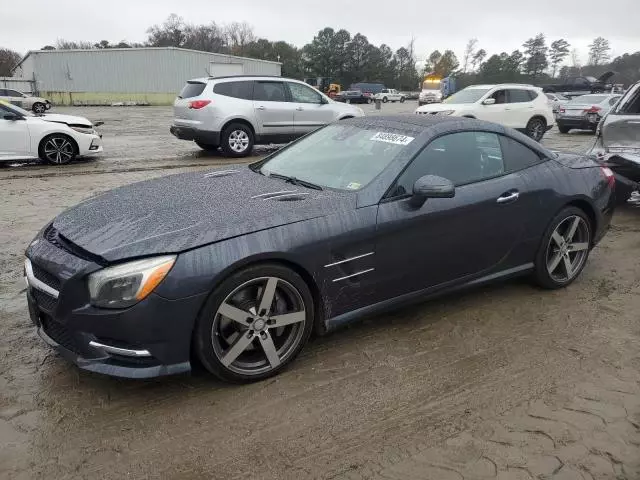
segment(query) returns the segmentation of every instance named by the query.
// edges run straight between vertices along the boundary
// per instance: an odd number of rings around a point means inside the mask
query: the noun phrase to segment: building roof
[[[168,46],[170,47],[142,47],[120,48],[114,48],[102,49],[98,48],[86,49],[74,49],[32,50],[28,51],[24,57],[20,61],[12,70],[12,71],[20,67],[25,60],[32,54],[55,54],[73,52],[114,52],[118,51],[127,52],[145,50],[172,50],[212,55],[243,60],[250,60],[258,62],[282,65],[282,63],[280,62],[238,56],[219,53],[174,47]]]

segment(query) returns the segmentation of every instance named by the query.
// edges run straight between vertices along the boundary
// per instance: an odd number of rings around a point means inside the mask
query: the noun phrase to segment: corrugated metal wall
[[[244,74],[267,75],[280,75],[281,65],[277,63],[173,48],[148,48],[144,49],[114,49],[79,51],[41,51],[33,52],[19,71],[24,78],[29,78],[31,74],[28,62],[33,58],[33,71],[39,91],[48,92],[142,93],[177,93],[188,79],[207,76],[210,62],[229,63],[244,63]]]
[[[11,77],[0,77],[0,88],[5,88],[10,89],[17,90],[24,93],[34,93],[34,82],[29,80]]]

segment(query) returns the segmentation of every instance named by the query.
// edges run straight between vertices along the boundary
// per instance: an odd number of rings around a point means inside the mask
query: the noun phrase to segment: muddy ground
[[[523,280],[489,287],[371,318],[324,338],[314,339],[288,371],[269,381],[243,387],[221,384],[199,370],[191,375],[144,381],[120,380],[83,372],[58,357],[36,337],[26,310],[22,274],[23,250],[38,229],[61,210],[104,189],[158,176],[210,167],[226,161],[222,156],[202,154],[194,145],[174,140],[167,132],[171,114],[167,108],[89,108],[57,110],[104,121],[105,157],[60,168],[27,163],[0,166],[1,209],[0,214],[0,428],[0,479],[81,478],[93,479],[152,478],[175,479],[292,478],[489,479],[640,479],[640,210],[619,209],[611,231],[593,252],[583,275],[568,289],[552,292],[538,290]],[[552,147],[585,151],[593,137],[585,133],[561,135],[552,130],[544,141]],[[411,110],[414,105],[384,105],[385,112]]]

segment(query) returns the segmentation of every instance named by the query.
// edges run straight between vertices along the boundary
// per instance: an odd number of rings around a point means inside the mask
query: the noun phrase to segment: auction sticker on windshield
[[[378,141],[400,145],[407,145],[413,141],[414,137],[390,133],[379,132],[369,139],[373,141]]]

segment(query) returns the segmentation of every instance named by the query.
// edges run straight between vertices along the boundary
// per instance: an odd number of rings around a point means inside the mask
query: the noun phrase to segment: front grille
[[[33,273],[35,277],[39,280],[57,291],[61,290],[60,289],[61,283],[60,279],[45,270],[41,267],[32,262],[31,264]]]
[[[44,292],[41,291],[35,288],[33,288],[31,292],[33,297],[37,304],[39,308],[49,311],[53,311],[57,304],[57,299]]]
[[[42,327],[45,333],[54,341],[65,348],[75,353],[79,353],[80,349],[78,343],[69,329],[64,325],[57,322],[47,315],[41,315],[41,321]]]

